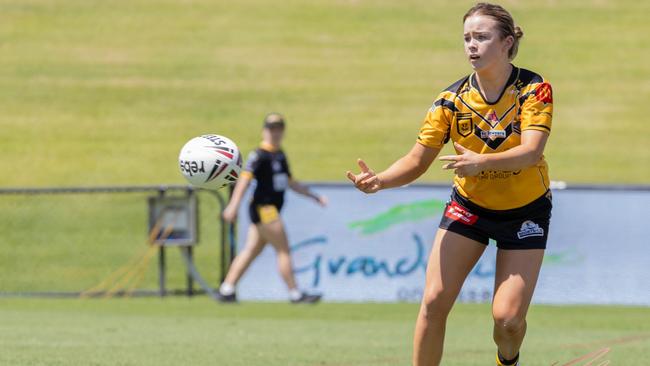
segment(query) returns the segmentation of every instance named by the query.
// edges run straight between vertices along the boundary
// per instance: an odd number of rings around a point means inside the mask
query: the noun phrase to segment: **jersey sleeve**
[[[242,176],[246,176],[250,178],[253,178],[257,176],[258,169],[260,164],[260,159],[259,155],[256,151],[252,151],[249,155],[247,159],[245,167],[243,173],[242,171]]]
[[[553,101],[551,84],[544,80],[543,82],[532,85],[527,97],[522,105],[521,120],[521,131],[528,130],[537,130],[550,133],[552,125]]]
[[[417,140],[421,144],[427,147],[438,149],[442,148],[449,138],[449,133],[453,112],[455,108],[453,101],[449,100],[446,92],[442,92],[427,113],[420,129]]]

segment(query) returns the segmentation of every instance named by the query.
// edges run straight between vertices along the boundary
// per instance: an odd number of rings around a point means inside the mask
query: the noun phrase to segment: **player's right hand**
[[[363,192],[368,194],[375,193],[382,188],[381,181],[378,176],[374,171],[370,169],[362,159],[358,159],[357,162],[361,170],[361,173],[356,175],[349,171],[348,170],[346,174],[348,179],[354,184],[356,188]]]
[[[233,223],[236,219],[237,215],[237,208],[230,205],[227,205],[222,214],[223,220],[229,223]]]

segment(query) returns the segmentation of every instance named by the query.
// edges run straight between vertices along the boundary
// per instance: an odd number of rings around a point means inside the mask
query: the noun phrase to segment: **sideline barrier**
[[[374,195],[365,195],[346,184],[312,184],[313,190],[329,197],[329,207],[323,209],[289,191],[283,213],[292,248],[298,283],[304,288],[323,293],[325,301],[346,302],[376,301],[381,302],[420,302],[424,281],[425,267],[432,240],[451,189],[449,185],[417,185],[384,191]],[[553,190],[553,214],[546,254],[533,302],[550,304],[607,304],[650,305],[650,242],[646,221],[650,204],[650,186],[570,186],[565,189]],[[239,298],[245,300],[286,301],[286,289],[277,273],[274,251],[268,246],[245,275],[239,287]],[[467,279],[459,297],[461,302],[489,302],[492,296],[496,250],[492,242]],[[241,208],[238,229],[238,246],[243,245],[246,230],[249,224],[248,210]]]
[[[0,199],[4,196],[60,196],[114,194],[152,193],[160,197],[172,192],[176,193],[184,192],[190,195],[199,190],[187,185],[163,185],[131,186],[64,187],[22,188],[0,188]],[[193,261],[191,247],[180,247],[181,255],[187,271],[187,287],[185,291],[167,288],[165,277],[165,246],[155,245],[158,253],[159,277],[159,287],[158,291],[135,289],[135,285],[122,289],[111,283],[107,295],[131,296],[173,295],[186,294],[190,296],[196,293],[206,294],[215,298],[215,291],[204,279],[199,273]],[[219,215],[225,206],[224,197],[218,192],[214,191],[200,190],[207,192],[216,199],[219,209],[215,216],[215,220],[221,220],[219,240],[220,256],[221,260],[219,284],[223,279],[227,269],[234,256],[234,248],[232,244],[233,236],[228,234],[228,229]],[[47,291],[6,291],[0,287],[0,297],[63,297],[94,296],[98,295],[93,287],[86,291],[58,291],[54,289]],[[147,267],[141,267],[128,268],[130,274],[141,277]],[[122,278],[123,272],[118,275],[119,283],[125,282],[130,285],[131,276]],[[200,285],[202,291],[195,292],[193,288],[194,280]],[[154,253],[147,253],[147,262]],[[103,290],[98,294],[104,294]]]

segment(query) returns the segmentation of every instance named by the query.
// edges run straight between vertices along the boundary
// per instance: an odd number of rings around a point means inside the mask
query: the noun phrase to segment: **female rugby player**
[[[321,296],[306,293],[298,290],[293,271],[288,240],[280,214],[284,201],[284,193],[287,188],[312,199],[322,206],[326,206],[326,199],[313,193],[307,188],[292,178],[287,159],[281,148],[281,143],[284,136],[285,122],[281,114],[273,113],[265,116],[263,130],[263,140],[259,148],[250,154],[244,171],[237,182],[231,199],[223,213],[223,218],[228,222],[234,222],[243,196],[252,180],[255,179],[256,185],[249,207],[249,213],[251,221],[244,250],[236,256],[219,291],[221,300],[225,302],[236,302],[235,286],[252,261],[260,254],[266,243],[271,243],[276,250],[278,269],[289,290],[289,300],[293,303],[314,303],[319,301]]]
[[[438,96],[427,114],[416,143],[408,153],[383,172],[375,174],[362,160],[358,161],[361,174],[346,174],[359,190],[370,193],[411,183],[426,171],[447,141],[453,141],[457,155],[439,157],[447,162],[442,168],[455,171],[454,187],[437,232],[427,267],[425,289],[415,328],[413,364],[417,366],[438,365],[442,357],[446,320],[466,277],[484,251],[490,238],[495,240],[498,247],[492,313],[494,321],[493,337],[497,347],[497,365],[517,365],[521,346],[526,330],[526,316],[540,270],[546,244],[551,213],[551,198],[546,163],[542,154],[551,128],[552,110],[552,93],[550,84],[538,74],[512,65],[510,61],[515,57],[522,32],[505,9],[498,5],[479,3],[468,11],[463,18],[464,50],[474,73],[455,82]]]

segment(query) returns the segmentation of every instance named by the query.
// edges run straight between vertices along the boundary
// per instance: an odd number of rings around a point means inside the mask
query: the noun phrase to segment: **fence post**
[[[166,294],[166,274],[165,251],[165,247],[161,245],[159,248],[159,259],[158,263],[159,267],[159,296],[163,298]]]

